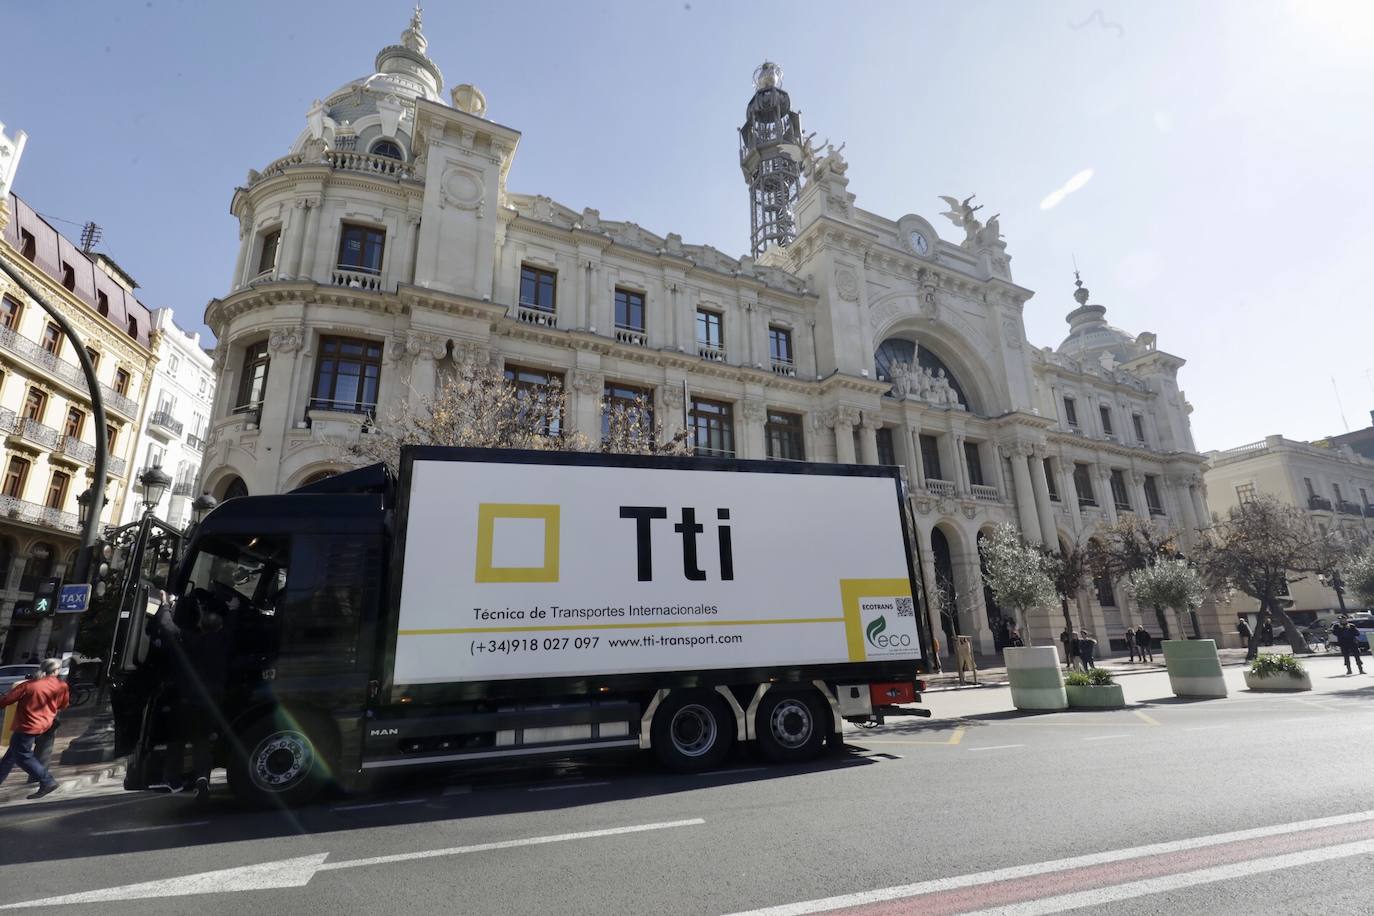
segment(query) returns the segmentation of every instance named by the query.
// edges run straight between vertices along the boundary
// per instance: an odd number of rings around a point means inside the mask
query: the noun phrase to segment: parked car
[[[26,679],[39,670],[39,664],[12,664],[0,666],[0,695],[6,693],[16,684]]]
[[[1340,619],[1339,615],[1325,615],[1304,631],[1310,644],[1325,641],[1329,652],[1338,652],[1338,644],[1332,633],[1332,628]],[[1370,639],[1374,632],[1374,615],[1350,615],[1350,620],[1359,629],[1358,646],[1362,652],[1371,652]]]

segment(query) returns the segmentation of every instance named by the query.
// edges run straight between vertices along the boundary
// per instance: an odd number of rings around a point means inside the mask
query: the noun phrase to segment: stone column
[[[601,400],[604,390],[604,375],[588,369],[575,369],[571,374],[571,386],[575,394],[574,417],[575,429],[594,442],[600,442],[602,428],[601,417]]]
[[[1082,523],[1081,509],[1078,499],[1077,490],[1073,478],[1073,462],[1065,462],[1061,457],[1058,462],[1061,498],[1069,508],[1070,515],[1074,520],[1076,528],[1081,529]]]
[[[947,655],[952,648],[945,645],[946,638],[941,626],[940,611],[936,596],[936,577],[930,529],[917,522],[914,535],[919,545],[920,555],[920,563],[917,572],[921,579],[922,588],[927,600],[927,617],[924,624],[931,629],[931,634],[940,644],[940,656]]]
[[[963,634],[975,637],[975,651],[984,654],[991,654],[994,650],[995,642],[988,621],[979,559],[975,540],[970,556],[965,558],[961,565],[962,591],[966,598],[965,603],[969,626]]]
[[[1191,543],[1196,536],[1196,532],[1199,523],[1196,514],[1196,509],[1189,491],[1187,479],[1182,477],[1169,477],[1170,488],[1181,513],[1183,525],[1185,529],[1184,536],[1186,543]]]
[[[1199,526],[1204,527],[1210,525],[1210,514],[1207,508],[1203,491],[1203,483],[1200,477],[1194,477],[1189,489],[1193,502]]]
[[[1042,544],[1043,540],[1027,460],[1029,450],[1022,446],[1016,446],[1010,451],[1010,456],[1016,493],[1015,497],[1018,516],[1023,537],[1032,544]]]
[[[248,254],[252,246],[254,234],[251,230],[250,221],[241,217],[239,234],[240,246],[237,257],[231,286],[231,290],[237,290],[245,284],[244,272]]]
[[[310,279],[314,277],[320,217],[321,200],[317,199],[305,200],[306,212],[304,239],[296,272],[297,279]],[[398,259],[394,250],[389,271],[393,280],[397,279],[404,268],[405,259]],[[409,249],[410,237],[407,232],[399,241],[403,244],[405,252]]]
[[[952,434],[955,475],[954,481],[957,491],[961,494],[967,494],[971,492],[965,452],[965,439],[962,434]]]
[[[1045,545],[1058,550],[1059,542],[1058,535],[1054,519],[1053,507],[1049,496],[1048,481],[1045,471],[1043,455],[1037,452],[1030,454],[1031,480],[1040,528]]]
[[[836,446],[837,463],[846,464],[855,464],[855,459],[853,435],[853,427],[859,421],[858,411],[852,408],[842,407],[835,410],[832,423]]]
[[[5,590],[10,591],[14,591],[18,590],[23,571],[27,562],[27,558],[23,556],[16,556],[12,558],[10,567],[7,573],[4,585]]]
[[[685,395],[681,382],[669,381],[658,388],[658,395],[655,419],[661,421],[665,439],[670,439],[685,427],[684,415]]]
[[[1135,505],[1135,513],[1143,520],[1149,520],[1150,516],[1149,507],[1144,488],[1144,477],[1140,472],[1132,470],[1129,474],[1129,480]]]
[[[745,458],[762,460],[767,458],[766,433],[765,427],[766,417],[766,404],[760,400],[750,399],[743,402],[743,415],[745,423]]]
[[[862,418],[860,426],[860,444],[861,452],[860,459],[862,463],[876,466],[879,462],[877,447],[876,430],[882,426],[881,418],[865,414]]]
[[[303,198],[295,200],[293,208],[290,212],[289,222],[282,226],[282,240],[286,249],[279,254],[278,279],[294,279],[299,262],[304,241],[306,208],[309,202]]]
[[[1100,505],[1109,524],[1115,524],[1118,518],[1115,506],[1115,502],[1110,485],[1110,472],[1100,464],[1094,464],[1093,473],[1096,478],[1098,495]]]

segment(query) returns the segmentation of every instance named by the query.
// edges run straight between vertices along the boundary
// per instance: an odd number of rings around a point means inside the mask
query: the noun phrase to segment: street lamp
[[[92,501],[94,497],[93,492],[89,487],[77,497],[78,507],[78,513],[80,524],[84,527],[90,515]]]
[[[172,479],[158,465],[154,465],[140,474],[138,479],[144,490],[143,502],[146,510],[151,511],[156,507],[172,483]]]
[[[214,509],[218,504],[218,500],[209,493],[203,493],[194,500],[192,504],[193,521],[197,524],[201,521],[205,514]]]

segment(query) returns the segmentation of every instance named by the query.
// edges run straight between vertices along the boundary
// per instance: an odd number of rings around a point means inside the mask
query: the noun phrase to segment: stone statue
[[[917,397],[923,401],[929,401],[931,397],[933,385],[933,379],[929,369],[921,366],[916,376],[916,389]]]
[[[890,371],[890,376],[892,383],[891,393],[894,398],[904,400],[911,394],[913,381],[910,363],[901,360],[893,362]]]
[[[950,196],[940,195],[941,199],[946,202],[950,209],[940,215],[950,219],[956,226],[964,228],[965,232],[965,244],[975,241],[979,232],[983,228],[982,224],[974,215],[983,205],[972,206],[971,202],[976,195],[971,195],[962,201]]]
[[[1000,223],[999,224],[1000,213],[990,218],[982,229],[977,232],[975,238],[975,244],[979,247],[985,247],[993,245],[1001,240]]]

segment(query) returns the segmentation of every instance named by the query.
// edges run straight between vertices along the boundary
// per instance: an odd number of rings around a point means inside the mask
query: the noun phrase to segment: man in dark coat
[[[1243,615],[1238,615],[1237,622],[1237,631],[1243,644],[1247,649],[1246,660],[1252,660],[1257,656],[1258,650],[1258,644],[1248,621]]]
[[[1149,662],[1153,663],[1152,637],[1142,624],[1137,627],[1135,635],[1137,647],[1140,653],[1140,657],[1142,662],[1146,660],[1147,654]]]
[[[166,601],[159,610],[154,625],[163,648],[171,653],[178,703],[174,720],[176,733],[168,743],[166,769],[168,785],[174,789],[181,785],[184,744],[190,743],[192,760],[192,786],[201,801],[208,797],[209,778],[213,765],[213,741],[220,717],[220,707],[227,676],[228,648],[222,613],[223,604],[208,593],[198,591],[187,597],[196,605],[183,610],[199,612],[196,629],[178,626]]]
[[[1343,618],[1333,627],[1334,635],[1341,650],[1347,673],[1352,675],[1351,664],[1351,658],[1353,657],[1360,673],[1364,674],[1364,670],[1359,645],[1359,629],[1347,618]]]

